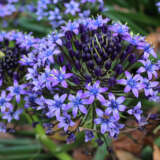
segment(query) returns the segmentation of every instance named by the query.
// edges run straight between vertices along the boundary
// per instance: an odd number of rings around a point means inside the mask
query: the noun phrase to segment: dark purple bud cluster
[[[18,32],[12,31],[12,32],[5,33],[7,32],[1,32],[0,35],[0,76],[1,86],[3,82],[6,86],[10,78],[11,79],[10,83],[14,79],[18,80],[24,76],[26,72],[26,67],[24,67],[20,64],[20,60],[23,56],[27,56],[28,54],[31,50],[32,45],[34,45],[34,38],[30,35],[26,35],[20,32]]]
[[[57,61],[58,65],[62,66],[66,65],[68,72],[73,72],[76,74],[72,78],[73,83],[84,85],[84,83],[93,82],[97,80],[101,80],[105,86],[114,87],[116,83],[117,77],[123,73],[130,65],[135,63],[141,58],[138,54],[136,47],[130,44],[125,44],[123,39],[123,35],[119,34],[116,36],[113,35],[111,30],[109,30],[109,25],[107,24],[100,26],[96,29],[86,29],[84,25],[80,24],[78,29],[79,33],[78,37],[73,31],[66,31],[64,36],[62,40],[63,46],[60,46],[62,53],[57,56]],[[75,73],[78,69],[79,75]],[[126,65],[128,66],[124,66],[124,60]],[[67,58],[67,61],[63,60]]]
[[[16,71],[19,66],[19,62],[20,58],[22,55],[26,55],[28,51],[24,50],[26,49],[21,48],[19,44],[17,44],[13,41],[8,41],[10,40],[6,39],[2,42],[0,42],[0,50],[1,54],[0,61],[0,74],[3,78],[6,74],[9,75],[11,77],[13,77],[13,73]],[[22,67],[21,70],[22,72]]]

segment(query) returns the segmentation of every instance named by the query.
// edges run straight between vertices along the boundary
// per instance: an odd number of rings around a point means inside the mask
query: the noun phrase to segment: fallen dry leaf
[[[82,148],[75,149],[73,153],[73,159],[76,160],[92,160],[93,158],[91,152],[85,147],[80,147]]]
[[[118,160],[140,160],[140,159],[136,157],[132,154],[128,152],[121,150],[117,150],[116,153]]]
[[[130,152],[137,155],[138,154],[140,154],[141,150],[143,147],[143,143],[145,134],[141,133],[143,132],[137,131],[135,131],[131,133],[131,137],[134,139],[132,139],[129,137],[128,137],[125,135],[120,136],[117,140],[113,142],[115,150],[115,151],[118,150],[122,150]]]
[[[146,37],[146,41],[153,45],[153,47],[154,47],[156,52],[159,52],[160,50],[160,32],[155,32],[150,34]]]
[[[127,133],[123,135],[119,136],[119,138],[113,142],[114,146],[114,150],[116,151],[117,150],[122,150],[130,152],[137,155],[140,154],[141,150],[143,147],[144,142],[144,138],[146,133],[138,130],[134,130],[136,131],[132,131],[131,133]],[[127,121],[128,126],[136,126],[137,124],[134,120],[131,120]],[[132,140],[131,138],[132,136]],[[134,147],[134,151],[133,149]]]
[[[0,139],[13,139],[14,137],[14,136],[8,133],[0,133]]]
[[[160,160],[160,148],[155,144],[154,143],[153,150],[154,150],[153,153],[153,160]]]
[[[153,132],[154,129],[159,125],[159,121],[153,120],[149,120],[149,124],[145,126],[146,127],[142,130],[135,129],[130,132],[126,132],[125,134],[121,134],[118,139],[113,142],[115,152],[117,150],[123,150],[129,152],[130,152],[136,155],[140,155],[141,153],[142,148],[147,145],[153,145],[154,137],[155,137],[159,134],[154,135]],[[137,123],[133,120],[128,120],[127,123],[128,126],[132,126],[133,127],[137,125]]]

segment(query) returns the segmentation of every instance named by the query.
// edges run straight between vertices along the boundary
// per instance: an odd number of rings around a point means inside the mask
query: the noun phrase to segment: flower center
[[[136,85],[136,81],[132,79],[131,78],[128,82],[128,85],[132,88],[134,88]]]
[[[148,82],[144,82],[145,86],[145,89],[150,89],[150,83]]]
[[[45,55],[48,57],[52,55],[53,53],[54,52],[50,50],[45,52],[47,53]]]
[[[58,78],[58,79],[61,83],[64,79],[64,75],[60,73],[57,78]]]
[[[89,91],[95,96],[98,94],[98,90],[99,89],[93,88]]]
[[[153,65],[151,63],[150,65],[146,65],[145,67],[147,71],[152,71],[152,67]]]
[[[81,99],[80,98],[76,98],[73,103],[74,103],[75,106],[79,106],[81,103]]]
[[[13,91],[14,91],[15,94],[20,94],[20,88],[19,87],[15,87]]]
[[[1,98],[0,101],[0,106],[3,106],[5,104],[6,100],[3,98]]]
[[[70,119],[69,118],[65,118],[64,122],[65,120],[65,123],[69,124],[70,123]]]
[[[113,100],[111,102],[111,107],[114,109],[116,109],[118,106],[117,102]]]
[[[56,101],[55,104],[56,108],[61,108],[62,104],[62,102],[60,101]]]
[[[106,124],[110,122],[109,121],[108,119],[101,118],[101,122]]]

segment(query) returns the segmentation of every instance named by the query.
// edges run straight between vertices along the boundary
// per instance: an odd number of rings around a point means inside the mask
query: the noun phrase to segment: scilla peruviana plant
[[[77,132],[85,132],[85,142],[89,141],[94,138],[100,138],[106,135],[116,138],[125,126],[125,120],[134,116],[138,124],[142,125],[142,113],[144,117],[147,113],[143,113],[143,100],[154,100],[159,101],[158,85],[159,85],[157,72],[159,69],[159,65],[157,61],[156,55],[151,45],[146,42],[144,37],[138,35],[134,35],[127,26],[119,23],[113,22],[110,19],[99,16],[95,19],[87,18],[68,23],[57,33],[53,33],[42,39],[38,46],[34,51],[33,57],[28,56],[23,59],[24,65],[28,65],[28,73],[25,75],[31,90],[27,97],[33,97],[26,100],[26,104],[30,104],[27,109],[34,111],[40,118],[46,129],[47,134],[54,133],[53,125],[56,125],[68,135],[67,142],[69,143],[75,141]]]

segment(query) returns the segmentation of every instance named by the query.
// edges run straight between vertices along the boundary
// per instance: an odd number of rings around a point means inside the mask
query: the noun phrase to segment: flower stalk
[[[37,124],[35,128],[36,137],[41,141],[41,142],[50,152],[54,156],[60,160],[72,160],[72,157],[70,156],[65,152],[64,153],[61,147],[56,145],[46,134],[43,128],[40,124]],[[38,121],[38,120],[37,116],[34,115],[30,116],[29,114],[25,113],[24,113],[26,118],[27,118],[28,121],[31,125],[33,122],[34,121]]]

